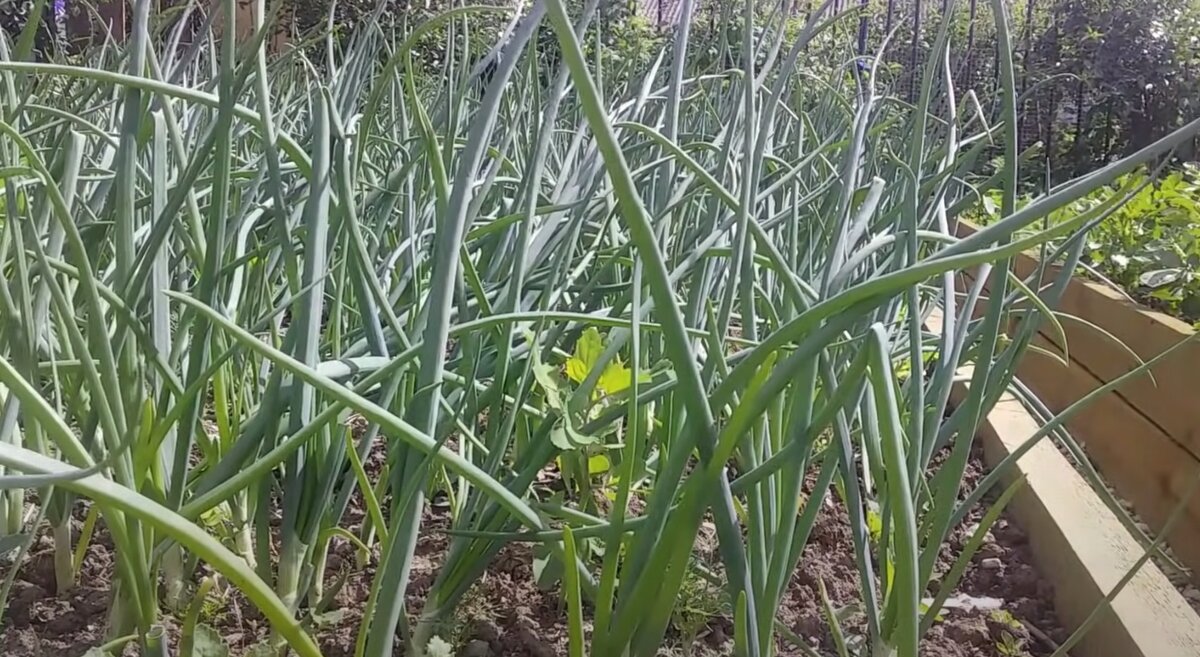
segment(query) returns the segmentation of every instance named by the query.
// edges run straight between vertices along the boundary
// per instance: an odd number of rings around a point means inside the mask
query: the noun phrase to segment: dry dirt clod
[[[981,564],[983,568],[991,570],[998,570],[1002,568],[1002,562],[999,558],[993,557],[982,559]]]
[[[487,641],[477,639],[468,642],[460,653],[460,657],[490,657],[492,654],[491,648]]]
[[[980,617],[968,617],[954,624],[948,625],[946,629],[946,635],[954,641],[960,644],[974,646],[987,646],[991,641],[989,629],[985,620]]]
[[[1003,555],[1003,549],[994,540],[991,542],[985,542],[979,549],[979,555],[984,558],[997,558]]]

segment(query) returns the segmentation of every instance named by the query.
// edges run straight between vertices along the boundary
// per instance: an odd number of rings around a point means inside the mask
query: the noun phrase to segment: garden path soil
[[[922,657],[1000,657],[1006,633],[1029,657],[1047,656],[1065,636],[1051,608],[1052,591],[1033,566],[1026,538],[1017,527],[1002,518],[957,587],[959,594],[1000,599],[1009,617],[984,611],[947,610],[922,641]],[[55,596],[52,550],[48,537],[38,541],[17,577],[0,632],[0,655],[7,657],[78,657],[104,641],[112,568],[111,548],[102,537],[90,546],[77,587],[63,597]],[[467,657],[550,657],[566,654],[565,610],[556,591],[542,591],[534,581],[532,548],[514,543],[504,548],[464,603],[455,628],[447,632],[460,647],[458,654]],[[819,587],[822,580],[835,607],[851,606],[860,598],[846,512],[827,495],[800,565],[792,578],[778,617],[789,629],[822,654],[836,654],[821,609]],[[350,657],[375,566],[373,561],[357,569],[351,546],[338,542],[329,556],[327,581],[331,586],[343,571],[347,576],[330,613],[314,632],[325,657]],[[448,513],[431,503],[418,547],[407,599],[411,613],[417,612],[436,575],[447,544]],[[268,632],[267,625],[254,608],[236,594],[229,594],[209,622],[230,645],[232,656],[246,655]],[[732,651],[732,625],[727,617],[712,618],[687,650],[674,630],[660,655],[729,655]],[[958,553],[983,510],[974,512],[949,540],[939,572],[949,567],[949,556]],[[696,545],[700,557],[710,557],[715,546],[709,525]],[[805,652],[781,639],[778,654],[789,657]],[[852,615],[843,624],[849,633],[862,626],[863,618]],[[177,638],[177,624],[168,616],[163,622],[173,643]],[[968,487],[978,479],[980,469],[974,464],[968,474]],[[361,509],[353,507],[346,518],[353,523],[361,519]],[[123,655],[137,655],[130,646]]]

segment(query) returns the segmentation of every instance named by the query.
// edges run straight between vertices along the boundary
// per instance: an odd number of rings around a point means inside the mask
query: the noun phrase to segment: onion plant
[[[153,15],[150,0],[135,0],[130,40],[85,54],[86,65],[33,61],[1,39],[0,393],[1,543],[18,561],[46,522],[52,529],[60,587],[68,588],[96,517],[116,549],[112,636],[137,635],[148,650],[161,650],[160,615],[177,614],[215,585],[194,567],[202,560],[264,613],[273,630],[268,648],[319,656],[309,622],[333,601],[325,560],[336,541],[379,560],[357,640],[357,656],[422,655],[499,551],[514,541],[534,543],[562,580],[573,654],[653,655],[665,641],[680,588],[697,576],[720,582],[740,655],[771,656],[789,641],[775,620],[824,500],[831,495],[850,518],[861,631],[831,627],[844,653],[917,657],[921,638],[971,555],[968,548],[948,574],[937,570],[944,540],[999,476],[960,491],[979,421],[1013,383],[1014,363],[1052,312],[1067,273],[1040,287],[1013,277],[1009,257],[1053,242],[1047,258],[1073,270],[1087,230],[1120,203],[1120,196],[1047,228],[1038,220],[1195,137],[1197,124],[1016,209],[1015,196],[1027,155],[1017,150],[1019,108],[1004,3],[993,0],[1003,94],[982,100],[956,86],[949,61],[953,1],[908,103],[857,33],[861,6],[815,8],[802,22],[751,0],[724,6],[740,33],[729,69],[695,46],[696,2],[686,0],[660,55],[643,71],[609,70],[592,0],[581,8],[550,0],[512,7],[462,7],[388,31],[369,20],[350,36],[325,35],[269,55],[274,13],[258,0],[252,29],[239,29],[233,0],[202,22]],[[406,593],[431,494],[448,497],[452,538],[421,609],[406,609]],[[1001,218],[966,240],[955,239],[955,222],[988,189],[1002,190]],[[718,559],[698,564],[692,550],[702,523],[716,526]],[[92,519],[77,535],[73,518],[86,500]],[[346,519],[351,498],[367,510],[362,524]],[[969,391],[951,408],[951,389],[967,375]],[[978,282],[960,288],[955,274],[970,269]],[[363,467],[374,452],[386,455],[381,470]],[[242,43],[213,32],[252,34]],[[562,485],[539,483],[552,470]]]

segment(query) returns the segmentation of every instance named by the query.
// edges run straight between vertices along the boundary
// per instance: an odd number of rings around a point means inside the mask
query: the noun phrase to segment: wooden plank
[[[1018,461],[1017,471],[1026,478],[1026,488],[1013,500],[1013,514],[1027,532],[1042,575],[1054,580],[1056,609],[1066,625],[1077,628],[1142,555],[1142,548],[1052,444],[1043,441]],[[1148,562],[1117,597],[1102,621],[1093,627],[1074,653],[1089,657],[1194,657],[1200,654],[1200,620],[1159,569]],[[994,465],[1017,449],[1038,427],[1016,399],[1006,396],[988,416],[981,435],[988,463]]]
[[[1055,609],[1067,629],[1078,628],[1139,559],[1144,551],[1053,444],[1043,440],[1018,460],[1007,479],[1023,476],[1027,482],[1010,504],[1009,510],[1027,533],[1040,573],[1053,583]],[[1075,657],[1194,657],[1200,654],[1200,619],[1157,567],[1150,561],[1139,570],[1073,651]],[[1039,427],[1017,399],[1006,393],[983,421],[979,435],[989,467],[993,467],[1022,445]],[[955,397],[960,400],[966,390],[965,383],[955,386]]]
[[[72,41],[83,43],[90,41],[101,42],[110,34],[116,42],[124,41],[127,34],[128,12],[126,0],[100,0],[96,5],[94,14],[86,8],[73,3],[69,6],[66,20],[68,36]]]
[[[1200,460],[1161,426],[1133,405],[1123,394],[1136,384],[1148,381],[1148,377],[1132,379],[1116,390],[1097,398],[1068,421],[1068,429],[1084,448],[1102,474],[1120,496],[1131,503],[1140,517],[1154,531],[1159,531],[1170,513],[1185,495],[1187,485],[1200,467]],[[1120,349],[1107,342],[1097,342],[1094,329],[1073,323],[1064,325],[1069,346],[1070,368],[1046,355],[1029,350],[1018,365],[1017,375],[1052,412],[1059,413],[1112,379],[1102,380],[1095,375],[1097,346],[1109,349],[1109,357]],[[1193,571],[1193,580],[1200,582],[1200,500],[1190,500],[1184,517],[1167,539],[1179,560]],[[1032,344],[1062,356],[1059,336],[1044,326]],[[971,274],[963,273],[963,289],[974,281]],[[1114,378],[1128,370],[1106,369]],[[1092,346],[1091,353],[1079,345]],[[1086,363],[1079,358],[1091,358]]]
[[[1192,342],[1152,368],[1153,378],[1142,377],[1122,387],[1119,395],[1190,453],[1200,457],[1200,405],[1196,404],[1194,394],[1200,379],[1200,342]],[[1193,335],[1191,327],[1173,318],[1145,310],[1123,298],[1118,292],[1088,281],[1075,280],[1068,287],[1059,308],[1063,312],[1082,318],[1103,328],[1128,347],[1144,361],[1149,360]],[[1095,330],[1080,323],[1066,320],[1064,326],[1071,355],[1102,381],[1111,381],[1140,366],[1137,360]]]
[[[249,42],[256,35],[256,6],[254,0],[238,0],[237,12],[235,20],[236,24],[236,37],[239,43]],[[274,53],[282,51],[289,41],[288,28],[284,22],[286,18],[281,15],[280,20],[274,27],[274,33],[266,41],[268,51]]]
[[[1185,498],[1188,485],[1200,470],[1200,464],[1169,437],[1137,411],[1110,394],[1081,409],[1068,423],[1071,434],[1079,440],[1102,474],[1118,493],[1132,504],[1141,518],[1155,531],[1160,531],[1171,511]],[[1029,351],[1018,366],[1017,375],[1052,412],[1058,413],[1100,386],[1101,382],[1076,365],[1069,367],[1045,355]],[[1186,510],[1187,516],[1179,521],[1167,540],[1179,559],[1196,573],[1200,573],[1200,499],[1191,499]],[[1040,339],[1034,342],[1048,348],[1052,346]]]
[[[1144,361],[1149,360],[1183,340],[1194,336],[1195,330],[1185,322],[1131,302],[1120,293],[1102,284],[1075,277],[1067,287],[1057,310],[1083,319],[1102,328],[1127,346]],[[1153,378],[1140,378],[1122,387],[1117,395],[1144,416],[1190,454],[1200,459],[1200,405],[1194,402],[1194,392],[1200,381],[1200,341],[1195,341],[1152,368]],[[1062,321],[1071,357],[1102,382],[1111,381],[1136,368],[1139,362],[1105,336],[1084,324],[1067,319]],[[1036,258],[1022,254],[1013,260],[1013,271],[1023,277],[1034,275],[1038,264]],[[964,223],[959,230],[960,235],[972,234],[977,228]],[[1046,338],[1057,344],[1058,338],[1044,326],[1040,330]],[[1048,269],[1045,281],[1050,281],[1059,269]]]
[[[1173,325],[1160,323],[1153,313],[1131,304],[1115,291],[1090,282],[1075,279],[1068,286],[1058,310],[1083,319],[1096,327],[1064,316],[1061,320],[1067,348],[1063,349],[1062,336],[1045,322],[1039,329],[1040,346],[1069,358],[1072,366],[1083,369],[1095,383],[1095,387],[1084,390],[1083,395],[1138,368],[1142,363],[1113,340],[1120,340],[1146,362],[1191,336],[1182,332],[1188,326],[1172,318]],[[1151,375],[1135,377],[1097,401],[1096,406],[1123,405],[1143,416],[1144,421],[1176,444],[1196,462],[1200,464],[1200,405],[1192,402],[1193,391],[1200,380],[1200,341],[1194,341],[1151,368]],[[972,272],[962,272],[962,286],[970,285],[975,280]],[[1102,334],[1096,326],[1112,334],[1111,338]]]
[[[82,8],[72,9],[67,20],[68,32],[72,39],[84,42],[91,40],[102,40],[108,31],[117,42],[124,41],[128,36],[130,16],[129,0],[100,0],[97,7],[98,21],[96,16]],[[241,43],[249,41],[255,34],[255,3],[251,0],[238,0],[235,18],[236,39]],[[287,25],[281,21],[276,27],[276,32],[266,41],[269,52],[279,52],[288,44],[289,38]],[[215,30],[220,31],[224,22],[223,10],[219,2],[214,2],[210,10],[216,13],[213,24]],[[180,4],[179,0],[163,1],[159,10]],[[183,42],[188,43],[191,37],[184,33]]]

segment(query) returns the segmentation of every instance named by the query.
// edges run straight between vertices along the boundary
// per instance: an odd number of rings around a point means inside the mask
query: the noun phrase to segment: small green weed
[[[686,655],[699,633],[722,611],[722,593],[719,588],[694,571],[690,571],[685,576],[672,617],[672,624],[680,634]]]
[[[1000,639],[996,644],[997,653],[1003,657],[1027,657],[1028,654],[1026,650],[1024,641],[1008,631],[1003,631]]]
[[[1014,617],[1012,613],[1004,609],[996,609],[991,612],[990,616],[993,621],[1007,626],[1014,629],[1021,629],[1022,626],[1019,620]]]

